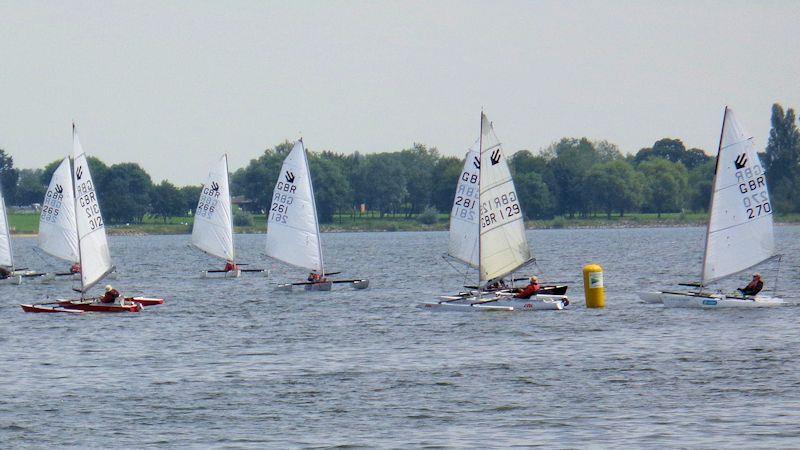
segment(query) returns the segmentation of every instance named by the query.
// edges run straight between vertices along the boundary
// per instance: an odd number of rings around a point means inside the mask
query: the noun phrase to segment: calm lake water
[[[475,446],[541,445],[550,447],[613,446],[797,447],[800,443],[800,307],[727,311],[669,310],[640,303],[635,292],[698,278],[704,228],[557,230],[530,231],[528,235],[546,279],[570,283],[571,310],[560,312],[460,314],[435,313],[415,308],[418,303],[457,289],[466,279],[439,258],[448,245],[446,232],[324,234],[327,268],[372,279],[368,291],[273,293],[270,283],[306,275],[263,258],[264,235],[236,236],[241,261],[272,269],[271,279],[249,275],[237,280],[203,280],[198,272],[221,264],[187,247],[188,236],[111,237],[112,255],[122,274],[112,283],[126,294],[162,295],[168,303],[130,315],[25,315],[17,305],[69,294],[69,282],[0,287],[0,447],[160,447]],[[778,227],[777,241],[784,254],[778,293],[791,300],[800,300],[800,227]],[[580,275],[583,264],[597,262],[605,268],[607,309],[585,310]],[[34,253],[35,238],[14,240],[18,263],[41,270],[65,267]],[[761,268],[769,288],[775,285],[775,264]],[[722,287],[745,283],[746,275]]]

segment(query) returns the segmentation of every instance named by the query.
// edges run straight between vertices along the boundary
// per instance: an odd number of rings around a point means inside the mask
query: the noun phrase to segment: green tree
[[[800,184],[800,131],[797,126],[795,112],[790,108],[785,112],[780,104],[775,103],[772,108],[771,125],[770,135],[763,160],[764,160],[772,202],[776,210],[783,212],[800,212],[800,194],[797,189]]]
[[[405,171],[398,170],[396,157],[389,153],[367,155],[363,164],[359,166],[358,172],[354,176],[355,185],[359,188],[360,194],[369,208],[379,211],[381,218],[388,212],[398,212],[407,195]]]
[[[640,164],[638,170],[645,176],[645,204],[648,210],[657,213],[660,219],[662,212],[673,212],[680,211],[684,204],[683,200],[687,187],[688,174],[682,163],[676,163],[660,158],[652,158]]]
[[[407,197],[402,201],[408,205],[406,210],[407,216],[420,212],[427,206],[431,204],[434,181],[434,172],[439,155],[436,148],[429,148],[423,144],[414,143],[412,148],[403,150],[396,154],[390,154],[397,162],[397,171],[403,171],[406,183],[405,190]]]
[[[6,204],[14,204],[16,188],[17,186],[19,175],[18,171],[13,167],[13,157],[5,152],[3,149],[0,149],[0,185]]]
[[[687,150],[680,139],[664,138],[655,142],[652,148],[644,148],[639,151],[634,158],[634,163],[637,165],[647,160],[654,158],[659,158],[667,160],[671,162],[682,162],[687,169],[691,169],[708,161],[711,158],[701,150],[695,148]]]
[[[610,219],[612,212],[618,212],[621,218],[625,212],[633,210],[639,207],[642,201],[643,189],[643,182],[630,163],[620,159],[614,161],[598,164],[592,167],[588,174],[587,185],[591,190],[593,198]]]
[[[523,211],[526,217],[532,219],[539,219],[552,217],[553,202],[553,195],[540,174],[535,172],[528,172],[526,173],[519,173],[514,177],[514,181]]]
[[[708,211],[710,200],[716,162],[714,159],[709,159],[708,161],[689,170],[688,177],[688,185],[689,193],[688,197],[689,203],[689,208],[693,211],[704,212]]]
[[[182,210],[180,215],[187,215],[185,214],[193,215],[194,211],[197,206],[202,188],[201,186],[188,185],[180,188],[179,191],[182,201]]]
[[[309,159],[310,169],[319,221],[323,223],[331,223],[335,212],[350,207],[352,203],[352,195],[348,179],[344,176],[336,155],[326,152],[320,155],[311,153]]]
[[[557,143],[552,145],[545,152],[545,157],[549,157],[549,171],[545,180],[554,193],[557,200],[557,209],[560,214],[569,214],[571,218],[576,213],[587,214],[590,196],[585,184],[587,174],[593,165],[599,161],[600,156],[591,142],[587,139],[564,138]]]
[[[185,215],[186,211],[183,196],[180,190],[168,181],[164,180],[159,184],[153,187],[151,191],[151,198],[152,214],[163,218],[165,224],[168,218],[175,216]]]
[[[41,181],[43,169],[21,169],[19,172],[19,179],[16,188],[15,205],[30,205],[36,203],[42,203],[46,192],[46,186]]]
[[[153,186],[151,178],[137,163],[122,163],[113,165],[106,170],[101,176],[95,176],[96,184],[98,184],[98,201],[102,201],[101,205],[104,217],[111,223],[141,222],[145,214],[150,211],[150,197]]]
[[[431,199],[432,204],[437,211],[448,212],[452,210],[456,186],[462,172],[464,161],[461,159],[453,157],[442,157],[436,162],[436,166],[434,170],[435,176],[432,181],[433,185]]]

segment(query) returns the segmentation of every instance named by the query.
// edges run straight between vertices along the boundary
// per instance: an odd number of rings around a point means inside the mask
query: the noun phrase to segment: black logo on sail
[[[76,176],[79,181],[82,177],[83,173],[82,166],[79,166],[76,170]]]
[[[737,170],[745,167],[748,161],[747,155],[748,154],[745,153],[738,155],[735,161],[735,166]]]
[[[59,194],[62,194],[63,192],[63,187],[61,185],[57,184],[55,187],[55,192]]]
[[[220,186],[219,185],[217,182],[212,182],[211,185],[211,190],[214,191],[219,191]]]
[[[286,181],[289,183],[293,183],[295,179],[295,175],[291,172],[290,171],[286,171],[285,176]]]
[[[494,150],[490,158],[493,166],[500,162],[501,154],[499,147],[498,149]]]
[[[480,161],[479,157],[475,156],[474,159],[473,164],[476,169],[480,169]]]

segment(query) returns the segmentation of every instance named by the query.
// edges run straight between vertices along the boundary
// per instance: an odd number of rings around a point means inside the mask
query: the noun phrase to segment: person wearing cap
[[[764,284],[759,273],[754,273],[751,281],[748,285],[743,288],[736,289],[739,291],[745,296],[754,296],[760,292],[763,288]]]
[[[528,299],[534,295],[536,295],[540,289],[540,285],[539,285],[537,277],[534,276],[530,277],[530,282],[528,286],[527,286],[513,297],[523,299]]]
[[[110,285],[105,285],[105,293],[100,299],[100,303],[114,303],[120,296],[120,292],[115,289]]]

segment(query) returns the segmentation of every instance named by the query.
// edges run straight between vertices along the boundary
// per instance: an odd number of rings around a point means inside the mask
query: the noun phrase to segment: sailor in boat
[[[307,282],[319,283],[327,281],[327,279],[323,277],[318,273],[316,271],[312,271],[307,278]]]
[[[121,296],[120,292],[115,289],[110,285],[105,285],[105,294],[99,299],[100,303],[108,304],[115,303]]]
[[[529,285],[513,296],[516,298],[523,299],[528,299],[533,296],[537,294],[541,288],[538,282],[538,278],[535,276],[531,276],[530,279]]]
[[[76,274],[81,273],[81,267],[80,263],[76,262],[72,264],[70,268],[70,273],[72,274]]]
[[[751,281],[748,285],[743,288],[736,289],[744,296],[754,296],[760,292],[763,288],[764,284],[759,273],[754,273]]]
[[[226,260],[226,264],[223,271],[228,272],[237,270],[240,268],[231,260]]]
[[[5,267],[0,267],[0,279],[6,279],[10,277],[12,272]]]

